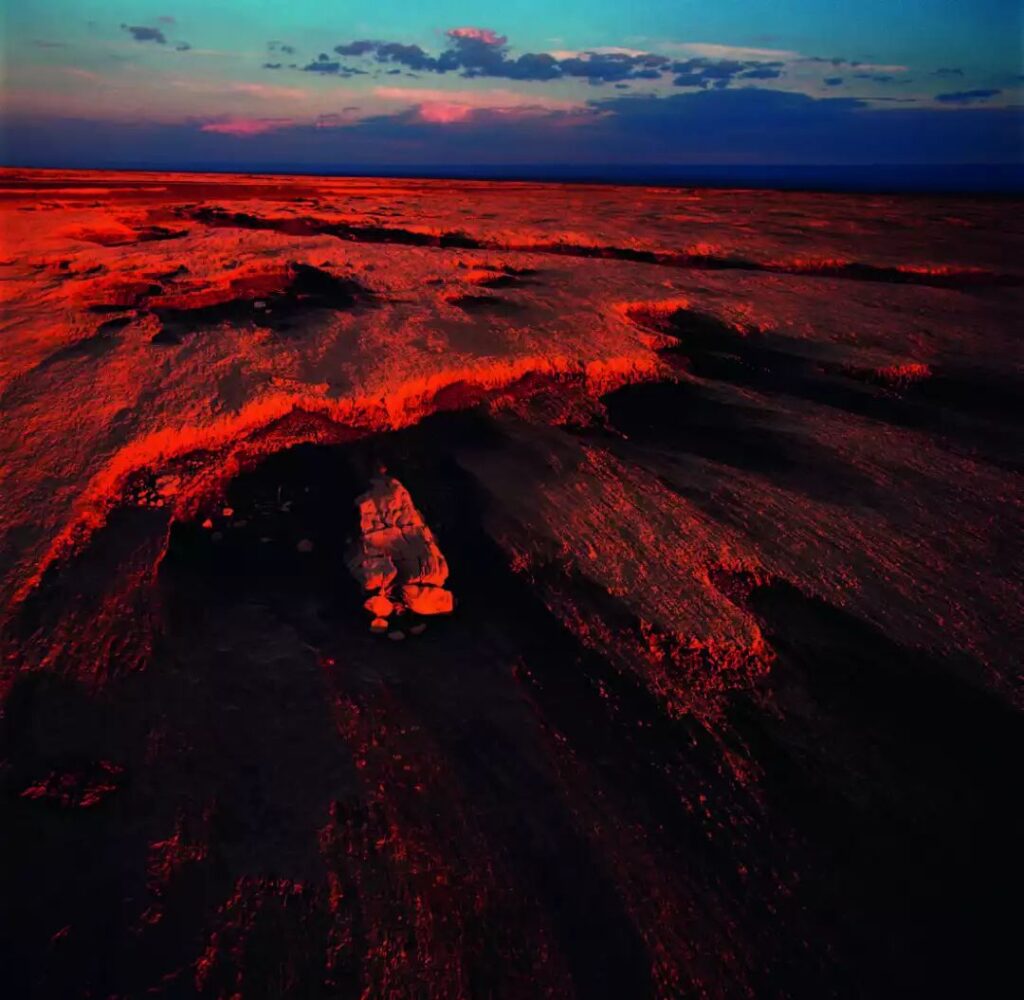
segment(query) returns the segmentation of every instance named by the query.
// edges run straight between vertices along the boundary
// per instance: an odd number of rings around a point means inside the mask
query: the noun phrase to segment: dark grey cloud
[[[368,40],[362,40],[336,46],[333,50],[338,54],[344,56],[362,56],[373,52],[376,48],[378,43]]]
[[[163,45],[167,43],[166,37],[161,29],[148,26],[133,26],[122,23],[121,28],[131,34],[134,39],[139,42],[152,42]]]
[[[958,67],[940,67],[933,71],[932,75],[936,76],[951,77],[951,76],[960,77],[964,76],[964,70]]]
[[[844,77],[829,77],[824,79],[824,84],[829,87],[836,87],[842,85],[844,81]]]
[[[302,67],[302,72],[310,72],[325,75],[334,75],[347,78],[357,75],[365,75],[366,71],[341,64],[338,60],[331,59],[327,53],[320,53],[315,60]],[[264,64],[264,68],[279,68],[281,64]]]
[[[269,62],[265,62],[262,67],[263,69],[277,70],[282,68],[282,64],[280,62],[274,63]]]
[[[558,64],[564,75],[583,77],[590,80],[609,81],[617,81],[627,79],[645,79],[658,78],[671,61],[666,58],[650,54],[635,55],[620,53],[588,53],[585,58],[577,57],[563,60]]]
[[[33,47],[46,49],[53,48],[67,48],[67,43],[58,41],[35,39],[32,43]]]
[[[343,43],[334,47],[334,52],[340,56],[371,58],[381,64],[397,64],[413,72],[445,74],[455,72],[466,78],[493,78],[529,81],[546,81],[563,78],[581,78],[597,84],[620,82],[624,80],[657,80],[667,71],[671,61],[666,57],[650,53],[587,52],[559,59],[548,53],[524,53],[514,57],[509,52],[507,38],[487,29],[464,28],[450,30],[447,34],[446,48],[435,56],[418,45],[367,39]]]
[[[319,73],[329,75],[338,74],[341,68],[341,64],[335,60],[330,60],[326,54],[321,53],[317,59],[303,67],[303,71]]]
[[[785,64],[781,61],[735,60],[725,59],[717,60],[700,57],[695,57],[686,60],[673,62],[668,68],[675,74],[673,84],[680,88],[723,89],[736,79],[778,79],[782,74],[782,68]]]
[[[972,90],[946,93],[936,95],[935,100],[943,103],[958,104],[967,104],[986,101],[1002,93],[1001,89],[976,89]]]
[[[413,70],[427,72],[445,72],[454,66],[446,66],[438,59],[429,55],[418,45],[393,42],[384,42],[375,44],[375,49],[377,61],[399,63]]]
[[[294,54],[296,50],[292,45],[276,40],[272,40],[267,43],[268,50],[273,53],[288,54]]]
[[[175,45],[175,50],[181,52],[188,51],[193,47],[189,43],[183,41],[179,42]]]

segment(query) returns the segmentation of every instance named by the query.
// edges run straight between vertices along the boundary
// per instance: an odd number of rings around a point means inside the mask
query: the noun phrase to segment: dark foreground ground
[[[1003,996],[1013,979],[1020,861],[1021,437],[1022,206],[996,201],[540,185],[3,171],[0,175],[0,592],[4,645],[0,689],[0,965],[9,997],[523,998]],[[448,560],[457,609],[400,642],[372,633],[344,556],[358,530],[355,501],[382,465],[406,486]]]

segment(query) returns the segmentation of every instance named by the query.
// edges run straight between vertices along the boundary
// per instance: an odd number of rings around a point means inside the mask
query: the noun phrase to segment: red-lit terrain
[[[542,185],[2,170],[0,174],[0,600],[3,634],[0,737],[2,972],[9,997],[385,998],[990,996],[1011,963],[1020,862],[1021,686],[1024,205],[1004,201]]]

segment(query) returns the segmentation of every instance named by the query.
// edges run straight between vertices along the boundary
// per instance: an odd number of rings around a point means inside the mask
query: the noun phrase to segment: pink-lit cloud
[[[200,127],[200,131],[205,132],[237,136],[254,136],[294,126],[296,121],[289,118],[253,118],[234,117],[205,123]]]
[[[490,29],[466,26],[449,29],[446,34],[451,38],[471,40],[481,42],[487,45],[496,46],[501,46],[506,44],[508,40],[506,36],[502,36]]]
[[[506,89],[468,90],[448,90],[439,88],[393,87],[375,87],[372,92],[374,96],[385,101],[402,102],[421,109],[428,108],[427,114],[435,116],[425,120],[444,121],[464,120],[471,112],[482,110],[496,111],[518,109],[531,109],[536,112],[577,111],[585,107],[583,103],[535,94],[526,94]]]
[[[471,118],[476,110],[473,106],[451,102],[435,101],[420,104],[417,110],[418,116],[422,121],[440,124],[448,124],[465,121]]]

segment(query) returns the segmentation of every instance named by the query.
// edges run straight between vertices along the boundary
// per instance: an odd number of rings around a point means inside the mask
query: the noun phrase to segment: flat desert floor
[[[12,997],[701,998],[991,996],[1012,962],[1023,834],[1018,808],[1021,731],[1024,208],[1019,201],[469,182],[7,170],[0,172],[0,768],[3,976]]]

